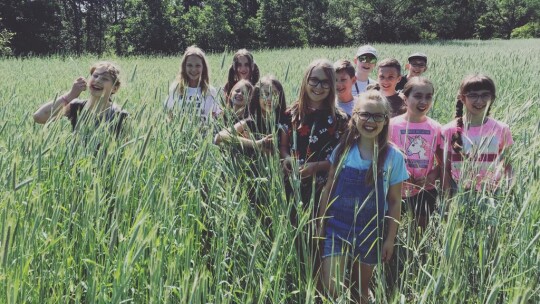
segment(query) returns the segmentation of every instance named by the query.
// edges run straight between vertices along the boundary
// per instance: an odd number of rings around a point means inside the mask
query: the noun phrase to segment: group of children
[[[427,226],[441,189],[450,193],[456,186],[474,191],[495,191],[503,177],[511,177],[511,167],[502,159],[513,142],[509,126],[488,116],[496,96],[495,85],[490,77],[479,74],[464,77],[457,95],[455,119],[443,126],[427,116],[433,102],[434,84],[420,75],[427,70],[427,55],[415,52],[408,58],[407,75],[401,77],[401,66],[395,58],[379,61],[376,81],[369,78],[378,61],[376,48],[366,45],[359,48],[353,64],[347,60],[340,60],[333,64],[324,58],[313,61],[305,71],[298,96],[288,109],[282,84],[273,76],[260,77],[259,69],[251,53],[243,48],[235,54],[222,92],[225,102],[220,104],[217,90],[210,85],[209,68],[204,52],[195,46],[189,47],[184,53],[176,79],[164,104],[171,120],[180,113],[196,115],[207,125],[209,120],[222,117],[227,126],[214,137],[217,145],[235,145],[252,157],[279,152],[288,198],[299,197],[305,206],[311,206],[311,216],[316,227],[307,232],[309,240],[318,237],[324,240],[318,251],[310,251],[319,262],[314,264],[320,271],[322,285],[330,296],[337,297],[340,284],[347,281],[353,287],[353,299],[364,303],[375,264],[389,260],[392,255],[403,200],[421,230]],[[104,120],[112,125],[117,135],[127,114],[111,101],[111,96],[120,88],[119,69],[111,62],[100,62],[92,67],[90,79],[77,78],[69,92],[39,108],[34,115],[35,122],[44,123],[62,113],[71,120],[74,130],[80,113],[91,113],[98,123]],[[79,96],[87,88],[90,92],[89,100],[79,100]],[[291,186],[295,179],[300,180],[299,195],[293,195],[297,187]],[[349,268],[350,280],[345,280],[345,268]]]

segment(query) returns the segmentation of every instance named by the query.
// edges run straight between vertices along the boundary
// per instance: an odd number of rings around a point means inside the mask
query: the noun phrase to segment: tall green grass
[[[286,201],[277,157],[261,158],[256,165],[261,173],[255,178],[248,170],[248,161],[227,149],[220,149],[212,144],[212,131],[202,128],[187,114],[169,123],[162,107],[169,85],[178,70],[179,57],[144,57],[110,58],[122,66],[122,87],[114,99],[130,112],[126,138],[119,141],[111,140],[103,129],[94,136],[74,135],[66,118],[44,126],[33,124],[31,115],[39,105],[68,90],[76,76],[87,76],[89,67],[98,57],[5,59],[0,62],[0,183],[0,303],[121,303],[311,303],[316,290],[308,274],[302,272],[294,245],[299,233],[290,225],[289,214],[292,206]],[[411,303],[540,303],[540,193],[539,92],[540,40],[519,41],[454,41],[441,44],[375,45],[381,58],[394,57],[402,61],[413,51],[424,51],[429,57],[427,76],[435,83],[435,103],[430,115],[443,124],[453,118],[457,88],[464,75],[478,71],[493,76],[497,86],[497,97],[491,116],[510,124],[515,143],[509,156],[515,172],[514,182],[508,190],[494,196],[488,193],[467,194],[461,191],[452,199],[444,201],[449,213],[435,215],[423,237],[413,238],[407,216],[403,220],[398,237],[408,261],[394,294],[387,294],[379,272],[375,292],[378,302]],[[354,57],[355,47],[259,51],[253,54],[263,74],[272,73],[283,82],[289,103],[296,98],[305,68],[312,59],[324,57],[334,60]],[[209,55],[213,85],[220,88],[225,81],[231,54]],[[251,188],[265,197],[261,211],[249,202]],[[304,215],[299,224],[300,228],[310,224]],[[98,142],[103,146],[98,152],[93,148]]]

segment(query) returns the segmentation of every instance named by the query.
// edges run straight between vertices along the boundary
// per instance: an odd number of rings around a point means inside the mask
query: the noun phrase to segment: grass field
[[[181,54],[176,57],[156,57],[102,58],[116,61],[122,68],[122,87],[114,100],[130,111],[129,135],[124,142],[109,141],[101,132],[89,138],[73,134],[66,119],[43,126],[34,124],[31,116],[41,103],[67,91],[77,76],[87,76],[89,67],[98,57],[4,59],[0,61],[0,257],[0,303],[311,303],[315,293],[313,284],[299,266],[293,243],[298,234],[289,223],[288,215],[291,207],[285,200],[277,158],[261,158],[259,165],[267,177],[254,179],[245,174],[244,163],[212,144],[212,134],[201,129],[186,116],[168,124],[161,106],[170,84],[178,70]],[[403,62],[409,53],[420,50],[429,56],[427,77],[435,83],[435,102],[430,116],[444,124],[453,118],[457,88],[465,74],[482,72],[494,77],[498,92],[490,115],[509,124],[515,143],[509,156],[515,172],[515,182],[510,189],[494,197],[481,193],[472,198],[460,192],[451,200],[442,203],[450,206],[447,217],[435,216],[429,229],[420,240],[412,240],[405,217],[398,239],[407,248],[408,262],[394,294],[386,295],[383,282],[374,289],[378,303],[540,303],[540,76],[540,40],[514,40],[510,41],[453,41],[440,44],[374,45],[379,51],[379,58],[394,57]],[[355,47],[257,51],[254,55],[262,74],[273,73],[284,85],[289,104],[296,98],[305,67],[315,58],[325,57],[333,61],[354,56]],[[232,57],[230,53],[209,55],[212,85],[223,86]],[[248,184],[265,193],[269,203],[262,212],[272,220],[269,229],[248,202]],[[82,144],[99,142],[104,144],[99,154]],[[299,227],[308,224],[304,216]]]

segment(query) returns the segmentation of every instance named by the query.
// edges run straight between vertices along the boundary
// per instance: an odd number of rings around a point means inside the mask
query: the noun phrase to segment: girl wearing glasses
[[[289,175],[296,171],[292,167],[297,165],[302,180],[301,187],[302,201],[306,207],[310,201],[312,186],[312,179],[316,178],[315,195],[315,202],[318,202],[318,196],[326,180],[326,174],[330,166],[328,159],[337,143],[347,121],[346,114],[335,107],[335,98],[336,94],[335,83],[335,74],[332,63],[325,59],[314,60],[309,66],[302,81],[298,99],[285,113],[283,124],[285,130],[282,134],[280,150],[284,172]],[[291,183],[286,183],[289,187]]]
[[[483,187],[491,192],[499,187],[499,182],[504,174],[511,178],[511,168],[509,164],[505,164],[503,156],[509,153],[509,148],[514,142],[508,125],[489,117],[490,109],[496,96],[495,85],[490,77],[480,74],[466,76],[460,85],[456,107],[455,120],[444,126],[442,131],[445,166],[443,183],[444,189],[455,188],[457,184],[466,189],[472,188],[481,191]]]
[[[402,196],[410,210],[418,226],[424,230],[428,223],[430,216],[434,210],[438,193],[434,182],[440,178],[440,166],[442,162],[441,137],[441,125],[436,121],[428,117],[427,113],[431,108],[433,100],[434,88],[432,82],[423,77],[413,77],[406,83],[403,91],[404,101],[407,109],[406,113],[395,117],[390,120],[390,140],[397,145],[406,156],[407,171],[410,175],[409,181],[405,182],[402,191]]]
[[[308,269],[313,267],[313,274],[318,273],[320,256],[316,253],[316,241],[312,240],[314,232],[313,221],[317,213],[320,194],[325,183],[328,170],[330,166],[329,158],[340,137],[343,132],[347,122],[347,115],[335,107],[336,90],[335,85],[335,73],[332,63],[325,59],[319,59],[312,62],[306,70],[299,92],[299,97],[286,112],[282,123],[283,131],[281,136],[280,151],[285,178],[285,187],[288,198],[300,198],[299,206],[303,207],[300,212],[304,211],[309,212],[309,222],[304,231],[302,238],[297,238],[297,248],[300,261],[309,265]],[[296,227],[298,223],[298,211],[294,206],[291,212],[291,222]],[[293,196],[295,190],[299,186],[298,196]],[[321,291],[322,287],[318,285],[317,289]]]
[[[349,288],[353,299],[358,303],[367,303],[369,283],[376,263],[389,261],[393,253],[394,243],[400,218],[401,192],[403,181],[409,178],[405,165],[404,158],[400,151],[390,143],[388,138],[390,107],[385,97],[379,91],[371,90],[360,95],[347,128],[330,159],[331,166],[328,178],[321,197],[317,229],[318,235],[325,238],[322,255],[322,282],[331,297],[336,298],[341,294],[347,292],[344,287]],[[386,227],[383,221],[386,213]],[[351,274],[348,279],[345,274]]]

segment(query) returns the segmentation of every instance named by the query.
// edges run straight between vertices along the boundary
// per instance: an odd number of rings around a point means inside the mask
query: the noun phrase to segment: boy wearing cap
[[[405,67],[409,72],[404,78],[403,76],[401,80],[396,86],[396,90],[399,91],[403,90],[404,87],[408,80],[409,79],[416,76],[421,76],[427,69],[427,54],[417,52],[412,54],[408,58],[408,63]]]
[[[365,45],[358,48],[356,55],[356,57],[354,61],[356,65],[356,81],[352,88],[352,95],[356,96],[365,91],[368,85],[373,83],[376,81],[369,78],[370,73],[372,72],[377,62],[377,50],[370,45]]]
[[[341,60],[335,61],[334,68],[336,76],[336,106],[344,111],[350,117],[352,116],[352,112],[356,99],[352,94],[352,89],[356,81],[355,73],[355,69],[351,62],[347,60]]]

